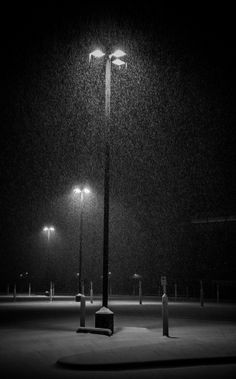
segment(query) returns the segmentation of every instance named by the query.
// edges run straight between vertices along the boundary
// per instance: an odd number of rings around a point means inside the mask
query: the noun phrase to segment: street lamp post
[[[76,298],[78,301],[80,297],[82,293],[83,295],[84,290],[82,287],[82,254],[83,234],[83,221],[84,201],[84,196],[85,194],[89,194],[91,192],[89,188],[86,187],[81,190],[79,187],[76,187],[73,192],[75,193],[73,194],[79,194],[80,198],[81,209],[80,216],[80,233],[79,252],[79,276],[78,274],[79,280],[79,293],[76,297]]]
[[[48,245],[48,259],[50,259],[49,256],[50,258],[49,250],[51,234],[55,232],[55,228],[52,226],[45,226],[43,229],[43,233],[44,231],[47,235]],[[53,295],[53,283],[51,279],[50,281],[50,301],[52,301]]]
[[[101,50],[97,49],[90,54],[89,58],[100,58],[105,56],[106,61],[105,80],[105,121],[106,125],[105,132],[105,159],[104,182],[104,220],[103,243],[103,284],[102,307],[95,315],[95,326],[97,327],[110,328],[113,333],[114,324],[113,317],[113,313],[108,308],[108,282],[109,274],[108,276],[109,262],[109,190],[110,168],[110,108],[111,86],[111,65],[112,63],[120,67],[127,64],[119,58],[123,57],[127,54],[121,50],[117,50],[113,53],[109,55],[102,52]]]

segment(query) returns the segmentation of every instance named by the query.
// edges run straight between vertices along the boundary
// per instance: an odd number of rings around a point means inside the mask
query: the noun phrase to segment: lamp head
[[[126,55],[126,53],[120,49],[116,49],[114,53],[110,55],[110,57],[114,56],[116,58],[120,58]]]
[[[98,58],[100,58],[104,56],[106,54],[101,51],[103,50],[97,49],[95,50],[91,53],[89,55],[89,62],[91,59],[91,57]]]
[[[78,194],[82,192],[80,188],[78,187],[77,187],[72,191],[76,194]]]
[[[126,63],[118,58],[117,58],[111,62],[119,67],[123,66],[121,65],[126,65]]]

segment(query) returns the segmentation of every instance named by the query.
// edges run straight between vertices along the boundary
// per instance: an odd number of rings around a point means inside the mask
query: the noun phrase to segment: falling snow
[[[111,102],[110,248],[110,268],[114,282],[120,292],[127,289],[127,279],[135,272],[142,274],[150,292],[155,290],[155,279],[164,273],[178,278],[195,273],[198,261],[204,266],[204,275],[211,271],[212,247],[204,246],[209,255],[201,256],[203,247],[199,248],[191,241],[193,231],[185,228],[192,218],[235,214],[234,198],[233,163],[235,158],[233,132],[235,117],[232,96],[235,85],[232,80],[234,54],[226,44],[220,46],[226,62],[216,54],[218,28],[214,39],[211,32],[204,36],[196,29],[200,26],[194,16],[192,28],[180,17],[179,22],[173,17],[146,9],[143,14],[131,9],[126,12],[120,8],[110,13],[81,12],[78,17],[69,12],[45,16],[45,25],[37,18],[35,22],[25,19],[26,27],[12,19],[12,25],[19,33],[9,32],[6,53],[6,76],[4,83],[6,98],[3,119],[5,129],[1,163],[3,174],[2,198],[6,220],[4,237],[7,247],[3,253],[6,272],[11,267],[12,279],[26,264],[36,277],[41,277],[45,266],[45,245],[39,233],[42,223],[49,221],[57,225],[58,233],[53,244],[54,274],[63,287],[73,287],[78,269],[79,213],[80,209],[72,204],[69,196],[72,186],[78,183],[87,183],[92,189],[93,195],[86,205],[84,242],[85,278],[99,281],[102,262],[104,147],[105,68],[103,59],[89,62],[89,54],[96,45],[109,52],[118,46],[126,51],[125,61],[128,67],[112,67]],[[218,243],[217,259],[214,275],[224,275],[220,269],[222,262]],[[232,262],[229,243],[228,271]]]

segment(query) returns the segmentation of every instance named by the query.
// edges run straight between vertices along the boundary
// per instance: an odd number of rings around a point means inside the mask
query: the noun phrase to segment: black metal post
[[[79,260],[79,292],[81,295],[82,291],[82,252],[83,234],[83,206],[82,193],[81,195],[81,204],[80,221],[80,237]]]
[[[104,229],[103,252],[103,297],[102,304],[104,307],[108,307],[108,275],[109,253],[109,179],[110,157],[110,148],[108,140],[106,143],[105,160],[105,165],[104,188]]]

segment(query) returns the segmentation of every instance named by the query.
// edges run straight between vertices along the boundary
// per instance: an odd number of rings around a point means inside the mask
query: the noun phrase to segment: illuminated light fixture
[[[91,192],[89,188],[85,187],[82,191],[79,187],[77,187],[72,191],[76,194],[78,194],[83,192],[87,194],[89,194]]]
[[[106,54],[104,53],[99,49],[97,49],[95,50],[91,53],[89,55],[89,61],[91,60],[91,56],[95,57],[96,58],[100,58],[104,56]]]
[[[120,66],[124,65],[128,65],[126,63],[118,58],[114,60],[113,59],[112,63],[120,67]]]
[[[120,58],[126,55],[126,53],[119,49],[117,50],[112,54],[110,55],[113,56],[116,58]]]
[[[48,231],[46,232],[51,231],[55,231],[55,229],[53,226],[47,227],[46,225],[43,229],[43,231]]]

